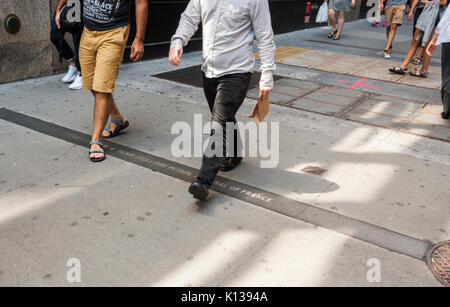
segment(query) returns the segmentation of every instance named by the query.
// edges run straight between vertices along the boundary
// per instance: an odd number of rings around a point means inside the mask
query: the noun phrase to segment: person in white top
[[[212,115],[211,144],[210,148],[223,146],[223,151],[219,155],[205,153],[197,180],[190,185],[189,191],[196,199],[205,200],[214,181],[219,171],[230,171],[239,165],[242,159],[237,152],[238,144],[238,131],[232,128],[236,122],[236,115],[242,104],[247,94],[255,65],[255,59],[253,45],[255,37],[258,43],[259,55],[261,62],[260,96],[268,96],[274,85],[273,73],[276,69],[274,58],[276,48],[271,23],[271,17],[268,0],[191,0],[181,16],[179,26],[173,36],[168,60],[171,64],[176,66],[180,65],[183,49],[202,23],[203,55],[203,63],[202,67],[204,92]],[[234,150],[227,151],[229,144]]]
[[[432,39],[427,48],[427,53],[431,57],[435,50],[436,46],[442,44],[441,67],[442,65],[442,77],[441,96],[443,104],[443,111],[440,116],[444,119],[450,119],[450,10],[447,6],[447,8],[444,15],[439,23],[437,27],[434,35]]]

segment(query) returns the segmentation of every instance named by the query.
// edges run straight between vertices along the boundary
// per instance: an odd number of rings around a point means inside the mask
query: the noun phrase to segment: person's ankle
[[[120,120],[121,120],[123,116],[121,116],[123,115],[119,113],[117,114],[111,114],[111,118],[112,118],[119,121]]]

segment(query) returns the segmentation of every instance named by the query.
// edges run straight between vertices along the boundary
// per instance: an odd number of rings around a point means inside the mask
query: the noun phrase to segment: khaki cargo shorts
[[[389,27],[393,24],[401,25],[402,24],[403,16],[405,9],[405,5],[394,5],[390,6],[386,6],[385,10],[385,14],[386,26]]]
[[[104,31],[91,31],[86,28],[83,31],[80,43],[79,54],[79,58],[81,66],[82,76],[82,81],[83,89],[87,90],[91,90],[102,93],[113,93],[115,88],[115,83],[118,76],[121,63],[128,38],[130,26],[126,26]]]

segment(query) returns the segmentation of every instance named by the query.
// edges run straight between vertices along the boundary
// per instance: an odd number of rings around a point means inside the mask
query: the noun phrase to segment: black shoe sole
[[[441,114],[441,118],[444,119],[449,119],[450,117],[450,113],[446,113],[442,112]]]
[[[189,188],[188,192],[194,196],[194,198],[195,198],[202,201],[206,200],[208,193],[205,193],[203,189],[200,187],[196,185],[191,185]]]

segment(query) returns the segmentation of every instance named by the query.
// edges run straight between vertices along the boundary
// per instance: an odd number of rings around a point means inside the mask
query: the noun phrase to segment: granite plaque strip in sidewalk
[[[286,216],[328,229],[388,250],[418,259],[424,260],[427,251],[431,245],[431,242],[427,242],[368,223],[298,201],[233,180],[219,176],[211,189],[217,192],[271,211]],[[191,167],[157,156],[109,141],[104,141],[106,151],[108,155],[189,183],[193,181],[198,171]],[[26,115],[3,108],[0,108],[0,119],[76,145],[86,147],[91,138],[89,135]]]

